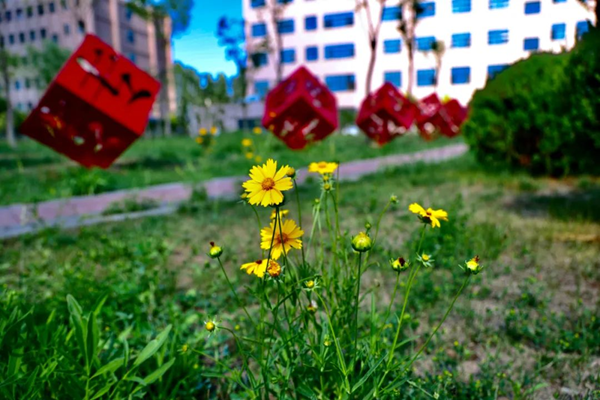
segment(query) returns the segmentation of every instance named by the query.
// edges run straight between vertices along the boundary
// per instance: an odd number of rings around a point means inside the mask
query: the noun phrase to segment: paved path
[[[70,228],[98,223],[172,213],[177,209],[177,205],[191,196],[193,184],[173,183],[138,189],[129,189],[91,196],[74,197],[43,202],[36,204],[16,204],[0,208],[0,239],[13,237],[32,232],[51,226]],[[457,144],[413,153],[387,156],[373,159],[357,160],[340,165],[340,180],[351,181],[375,172],[386,166],[395,166],[423,162],[437,162],[460,156],[468,150],[466,144]],[[240,182],[248,178],[245,175],[236,177],[216,178],[196,185],[205,187],[209,198],[235,199],[241,192]],[[156,209],[120,215],[101,215],[112,203],[118,203],[131,198],[142,200],[151,200],[160,205]],[[307,178],[307,169],[299,169],[298,174],[298,181],[301,185]]]

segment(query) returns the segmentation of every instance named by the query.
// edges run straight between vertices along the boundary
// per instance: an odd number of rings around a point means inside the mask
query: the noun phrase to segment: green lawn
[[[373,224],[392,193],[398,196],[399,204],[391,208],[381,224],[379,249],[363,281],[362,292],[367,293],[359,317],[365,327],[371,319],[382,323],[380,314],[371,315],[371,307],[387,303],[396,279],[386,260],[414,250],[421,229],[406,207],[413,202],[449,210],[449,220],[428,236],[422,246],[435,258],[435,266],[422,272],[413,289],[403,338],[416,340],[402,347],[396,357],[411,353],[441,317],[463,278],[457,265],[478,253],[486,269],[474,278],[421,359],[415,362],[410,381],[395,392],[394,399],[428,399],[436,392],[441,399],[545,399],[568,395],[572,398],[599,398],[600,380],[600,178],[553,180],[481,169],[470,156],[436,165],[418,165],[393,168],[340,187],[341,232],[344,237],[357,233],[368,220]],[[124,337],[133,356],[170,323],[173,327],[166,345],[144,365],[138,376],[145,376],[175,356],[174,365],[156,382],[139,390],[152,399],[243,398],[241,387],[227,379],[243,367],[232,336],[223,329],[209,336],[202,326],[205,319],[216,318],[243,337],[248,326],[217,265],[206,256],[209,241],[215,240],[225,248],[223,259],[234,286],[254,317],[258,312],[254,291],[257,280],[238,270],[241,263],[259,258],[256,218],[250,207],[239,203],[207,202],[199,196],[175,215],[63,232],[53,230],[5,242],[0,258],[0,321],[6,321],[15,308],[32,312],[19,327],[18,334],[9,335],[0,322],[0,378],[6,378],[17,361],[19,374],[28,378],[37,365],[40,369],[30,383],[39,389],[36,399],[81,392],[85,382],[75,379],[81,360],[68,316],[66,296],[72,294],[87,313],[102,295],[109,295],[99,314],[99,363],[121,356]],[[305,229],[310,229],[312,200],[320,194],[315,181],[300,190]],[[377,340],[384,354],[390,346],[397,321],[393,317]],[[296,371],[319,355],[298,345],[298,356],[305,360]],[[310,158],[331,158],[327,143],[312,150]],[[241,158],[237,169],[227,167],[227,173],[242,174],[248,167]],[[392,312],[399,315],[402,299],[398,295]],[[308,370],[307,377],[336,371]],[[398,140],[394,146],[404,143],[420,149],[420,143]],[[323,310],[319,310],[315,330],[325,319]],[[44,373],[54,361],[62,363],[60,367]],[[21,395],[29,380],[17,383]],[[266,222],[268,210],[260,210],[259,217]],[[284,385],[274,375],[272,386]],[[7,390],[0,385],[0,393],[10,399]],[[140,149],[153,141],[139,143]]]
[[[254,161],[246,159],[246,152],[241,142],[244,137],[251,138],[253,142],[253,154],[262,158],[271,157],[288,160],[291,165],[304,166],[313,161],[328,160],[347,161],[400,153],[406,153],[456,143],[462,139],[449,140],[442,138],[433,142],[425,142],[415,135],[400,138],[382,148],[370,142],[362,135],[355,137],[336,134],[304,151],[298,152],[289,150],[278,140],[269,134],[256,135],[252,134],[245,136],[241,133],[228,133],[217,137],[214,145],[207,150],[188,137],[156,138],[142,139],[132,145],[117,163],[107,170],[86,170],[46,147],[26,138],[22,140],[16,150],[9,149],[4,142],[0,142],[0,205],[33,202],[79,195],[93,194],[128,188],[143,187],[156,184],[183,181],[189,182],[200,181],[216,177],[238,175],[248,170]]]

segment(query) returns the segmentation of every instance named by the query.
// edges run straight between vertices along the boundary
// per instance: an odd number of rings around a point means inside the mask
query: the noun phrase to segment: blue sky
[[[190,25],[187,31],[173,40],[175,59],[195,68],[200,72],[208,72],[214,74],[222,72],[229,76],[236,73],[235,63],[225,60],[223,47],[219,47],[215,34],[217,23],[220,17],[224,15],[240,18],[242,17],[242,0],[196,0],[192,12]]]

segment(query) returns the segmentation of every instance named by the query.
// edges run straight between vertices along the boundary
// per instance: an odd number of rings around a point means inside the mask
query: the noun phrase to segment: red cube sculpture
[[[49,87],[37,106],[21,126],[21,132],[78,162],[87,168],[95,166],[107,168],[137,139],[143,134],[148,121],[149,115],[160,86],[159,82],[136,66],[94,35],[87,35],[81,45],[68,60]]]
[[[276,87],[268,93],[265,105],[265,110],[261,125],[271,131],[291,149],[298,150],[313,142],[321,140],[333,133],[338,126],[337,102],[335,97],[306,67],[300,67]]]
[[[432,140],[436,131],[444,124],[442,116],[440,115],[440,111],[443,105],[437,95],[434,93],[421,100],[418,104],[418,114],[416,120],[417,126],[422,137],[426,140]]]
[[[457,136],[460,132],[460,128],[465,119],[466,121],[468,109],[464,107],[455,99],[451,99],[443,105],[439,112],[444,123],[439,127],[441,134],[451,138]]]
[[[417,114],[417,108],[410,100],[401,94],[393,84],[387,82],[374,93],[368,95],[361,105],[356,122],[363,132],[372,139],[381,145],[388,143],[395,137],[403,135],[412,125]]]

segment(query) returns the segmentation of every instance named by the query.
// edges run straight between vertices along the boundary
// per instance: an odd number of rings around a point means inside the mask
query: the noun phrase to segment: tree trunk
[[[161,89],[159,95],[159,108],[160,118],[163,123],[163,134],[168,137],[172,134],[170,117],[169,114],[169,105],[168,94],[169,86],[167,68],[166,64],[168,61],[165,57],[163,66],[158,59],[158,78],[161,85]],[[155,30],[159,48],[166,53],[167,44],[162,27],[162,22],[159,17],[154,19]]]
[[[370,41],[370,48],[371,50],[370,59],[367,72],[366,83],[366,96],[369,96],[371,92],[372,81],[374,70],[376,59],[376,55],[377,39],[371,38]]]
[[[408,82],[407,91],[408,95],[412,95],[412,91],[414,82],[414,52],[412,44],[407,43],[408,57]]]
[[[8,145],[12,148],[16,148],[16,142],[14,128],[14,116],[12,104],[10,98],[10,80],[8,54],[4,51],[0,51],[0,66],[4,88],[5,93],[6,105],[6,138]]]
[[[247,91],[247,87],[248,87],[246,74],[248,69],[244,66],[240,66],[239,71],[240,79],[242,80],[241,84],[242,88],[242,116],[243,120],[242,129],[243,132],[247,132],[249,130],[248,115],[248,105],[246,101]]]

